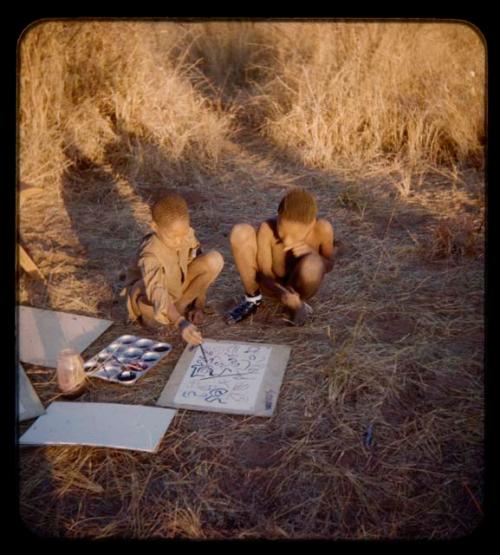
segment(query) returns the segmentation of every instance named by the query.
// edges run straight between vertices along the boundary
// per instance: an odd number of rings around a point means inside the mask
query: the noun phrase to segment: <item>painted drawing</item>
[[[184,376],[175,396],[174,403],[185,404],[208,408],[216,406],[227,409],[249,411],[253,410],[266,369],[272,348],[267,346],[258,344],[254,345],[231,343],[219,344],[206,341],[203,345],[204,354],[200,347],[196,347],[196,352]]]

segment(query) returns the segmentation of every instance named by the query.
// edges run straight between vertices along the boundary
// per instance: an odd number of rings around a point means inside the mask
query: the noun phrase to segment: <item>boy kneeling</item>
[[[313,309],[304,301],[310,298],[317,292],[325,274],[333,268],[334,234],[332,225],[326,219],[317,219],[317,206],[315,198],[303,189],[294,189],[285,196],[279,204],[277,217],[263,221],[257,232],[250,224],[238,224],[233,227],[230,238],[233,255],[245,290],[245,299],[226,315],[226,323],[232,324],[240,321],[257,310],[262,301],[262,293],[276,297],[290,310],[292,323],[302,326]]]
[[[222,255],[215,250],[196,256],[200,245],[190,224],[188,208],[184,199],[176,193],[169,193],[154,204],[152,208],[152,232],[144,237],[138,251],[135,264],[128,269],[124,292],[126,295],[129,318],[133,321],[141,320],[145,326],[156,328],[163,325],[173,324],[180,329],[183,339],[190,344],[196,345],[202,343],[202,337],[196,325],[202,323],[208,287],[213,283],[221,271],[224,263]]]

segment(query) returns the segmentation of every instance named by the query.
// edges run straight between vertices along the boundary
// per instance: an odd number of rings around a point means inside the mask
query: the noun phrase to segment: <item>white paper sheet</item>
[[[204,342],[203,347],[207,360],[206,362],[201,348],[197,347],[197,353],[189,366],[176,394],[174,402],[181,404],[188,404],[200,407],[210,407],[214,405],[233,410],[253,411],[272,348],[261,345],[227,344],[218,344],[210,342]]]
[[[249,342],[238,342],[205,338],[203,345],[208,361],[207,366],[200,347],[193,348],[186,346],[157,401],[158,406],[213,412],[271,417],[276,409],[282,382],[291,351],[289,346],[276,344]]]
[[[58,355],[61,350],[68,347],[72,347],[81,353],[107,329],[112,323],[111,321],[73,314],[40,309],[23,306],[19,306],[18,336],[19,340],[19,357],[21,361],[46,367],[56,368]]]
[[[18,417],[19,421],[27,420],[39,416],[45,412],[44,408],[21,364],[18,364]]]
[[[38,418],[35,422],[23,435],[18,442],[22,445],[83,445],[108,447],[152,452],[156,451],[162,438],[176,413],[176,410],[145,406],[101,403],[65,402],[53,402],[47,409],[46,414]]]

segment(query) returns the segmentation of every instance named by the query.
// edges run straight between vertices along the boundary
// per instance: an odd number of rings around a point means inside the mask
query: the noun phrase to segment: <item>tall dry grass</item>
[[[51,179],[58,179],[68,161],[64,153],[76,149],[93,163],[102,164],[113,158],[133,173],[148,172],[143,178],[161,178],[166,165],[194,162],[210,166],[216,163],[229,130],[230,117],[208,108],[208,102],[192,86],[185,74],[189,66],[168,53],[183,34],[179,25],[129,22],[49,22],[40,22],[26,31],[20,43],[20,179],[40,185]],[[144,152],[145,145],[150,145],[149,152]]]
[[[351,168],[361,169],[366,164],[387,166],[388,162],[414,168],[468,162],[481,163],[484,126],[485,47],[479,34],[465,23],[263,23],[243,24],[226,22],[202,24],[192,52],[202,59],[207,75],[220,86],[242,82],[261,103],[260,131],[307,165],[322,169]]]
[[[263,132],[309,165],[325,169],[348,168],[361,169],[368,164],[386,166],[390,163],[416,169],[443,164],[448,165],[480,161],[484,134],[484,47],[478,35],[469,26],[453,24],[344,24],[301,24],[284,26],[277,42],[277,72],[263,87],[267,98],[266,117],[263,126]]]
[[[163,176],[166,164],[184,163],[213,168],[237,127],[233,115],[239,110],[241,119],[278,146],[285,154],[309,167],[329,170],[346,169],[362,174],[376,169],[418,171],[437,166],[482,165],[484,134],[485,46],[476,30],[463,23],[301,22],[212,22],[207,23],[47,21],[28,29],[20,43],[20,179],[40,184],[59,175],[67,162],[63,151],[72,144],[95,162],[103,162],[105,151],[143,179],[145,156],[153,179]],[[148,154],[141,151],[145,145],[131,140],[137,135],[155,146]]]

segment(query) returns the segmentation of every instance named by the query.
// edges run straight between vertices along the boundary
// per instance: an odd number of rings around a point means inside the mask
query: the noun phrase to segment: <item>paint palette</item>
[[[131,335],[123,335],[115,340],[89,360],[84,363],[84,368],[87,375],[109,381],[126,385],[131,385],[155,366],[171,351],[171,344]]]

